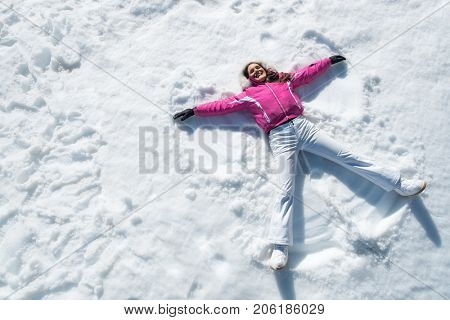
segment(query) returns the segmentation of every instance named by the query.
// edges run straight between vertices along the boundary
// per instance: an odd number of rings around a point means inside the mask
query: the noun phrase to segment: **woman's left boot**
[[[412,196],[416,195],[420,193],[425,189],[427,185],[426,181],[417,179],[406,179],[400,178],[400,179],[396,186],[394,190],[400,195],[403,196]]]
[[[288,247],[289,246],[285,245],[274,244],[274,246],[272,254],[269,262],[270,268],[276,271],[281,269],[285,267],[287,263],[288,259]]]

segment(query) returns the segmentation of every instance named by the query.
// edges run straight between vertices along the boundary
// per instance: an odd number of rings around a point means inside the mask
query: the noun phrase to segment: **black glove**
[[[346,58],[340,55],[335,55],[330,57],[331,62],[331,66],[332,65],[339,62],[346,60]]]
[[[194,113],[193,109],[186,109],[182,111],[177,113],[173,116],[174,121],[175,120],[181,117],[181,119],[179,120],[183,121],[194,115]]]

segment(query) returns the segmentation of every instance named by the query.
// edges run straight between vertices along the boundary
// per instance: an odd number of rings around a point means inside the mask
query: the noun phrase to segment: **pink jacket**
[[[331,64],[330,58],[325,58],[300,69],[295,72],[291,73],[291,80],[285,83],[281,82],[252,83],[252,86],[246,88],[239,94],[234,96],[219,100],[198,105],[193,108],[195,115],[200,116],[212,116],[225,114],[244,109],[248,109],[252,114],[258,126],[262,128],[266,134],[273,128],[281,124],[302,114],[304,109],[300,99],[294,90],[298,86],[306,84],[310,82],[329,68]]]

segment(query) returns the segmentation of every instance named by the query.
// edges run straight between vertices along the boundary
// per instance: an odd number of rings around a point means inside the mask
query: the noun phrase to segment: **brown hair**
[[[265,71],[267,75],[266,80],[268,82],[285,82],[290,81],[290,75],[291,74],[282,72],[278,73],[275,69],[267,67],[264,63],[258,61],[258,62],[253,61],[248,63],[247,63],[242,71],[242,73],[246,79],[249,79],[248,67],[252,64],[257,64],[262,67]]]

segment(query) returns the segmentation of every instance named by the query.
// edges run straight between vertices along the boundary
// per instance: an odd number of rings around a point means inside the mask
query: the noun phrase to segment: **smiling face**
[[[261,82],[265,82],[267,75],[267,74],[264,68],[258,64],[256,63],[251,63],[247,68],[248,74],[250,79],[254,81]]]

